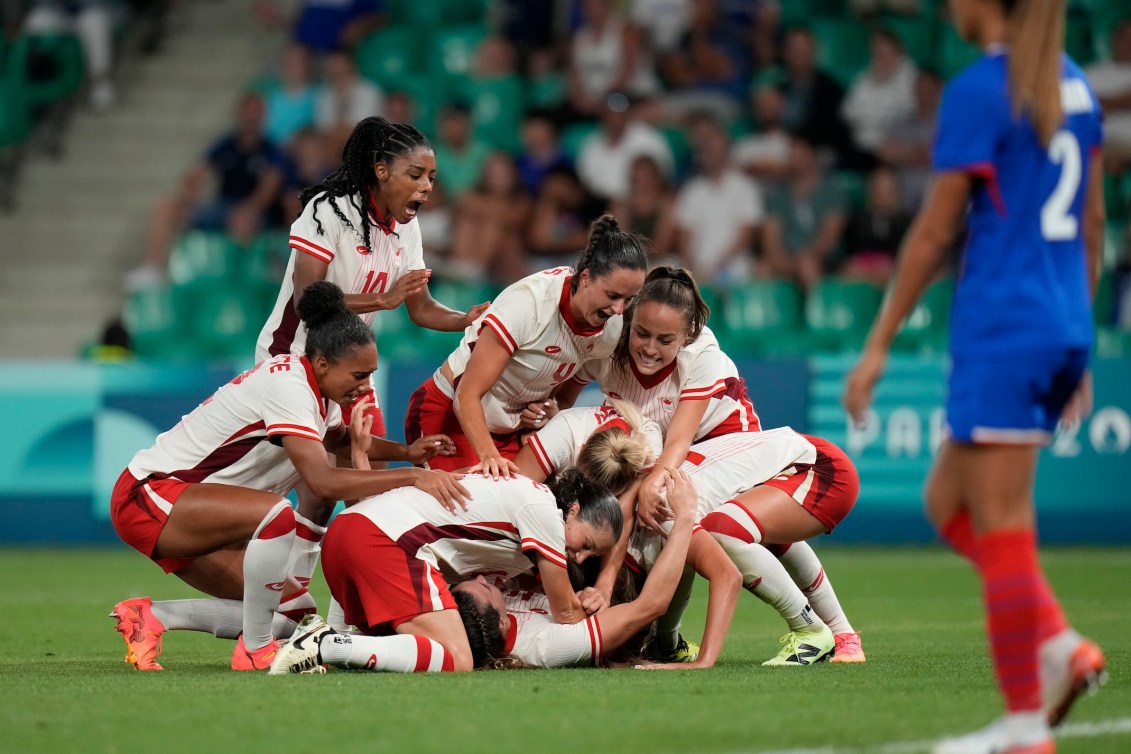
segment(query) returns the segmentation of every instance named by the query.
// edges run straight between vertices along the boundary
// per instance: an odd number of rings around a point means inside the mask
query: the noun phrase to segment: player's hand
[[[1092,413],[1094,400],[1092,375],[1090,370],[1086,370],[1082,376],[1080,382],[1067,403],[1062,413],[1060,423],[1070,427],[1076,426]]]
[[[495,450],[481,457],[480,462],[467,470],[468,473],[479,473],[494,480],[511,478],[520,473],[518,467],[511,461],[503,457]]]
[[[492,302],[488,301],[472,307],[471,307],[464,316],[461,322],[462,328],[465,328],[473,324],[487,309]]]
[[[549,399],[544,401],[529,403],[522,412],[520,418],[520,426],[537,431],[544,427],[554,415],[558,413],[558,405],[556,399]]]
[[[866,349],[857,363],[847,376],[842,402],[854,424],[861,427],[865,424],[869,409],[873,401],[873,392],[875,385],[883,373],[887,358],[886,352],[876,349]]]
[[[599,589],[592,587],[587,587],[576,594],[587,615],[593,615],[610,606],[610,595],[606,595]]]
[[[371,390],[364,393],[349,406],[351,411],[349,425],[349,430],[351,445],[351,452],[364,454],[368,454],[372,441],[371,431],[374,419],[373,414],[368,412],[375,404]]]
[[[462,479],[463,474],[454,474],[439,470],[433,470],[417,469],[418,473],[414,487],[428,493],[437,499],[444,508],[450,512],[457,513],[461,510],[467,510],[470,499],[470,495],[466,489],[458,480]]]
[[[677,522],[693,523],[697,509],[698,498],[696,489],[689,476],[680,469],[676,468],[668,471],[665,478],[665,484],[667,508]]]
[[[377,296],[378,305],[380,309],[389,310],[395,309],[400,306],[407,297],[420,293],[427,284],[431,273],[429,269],[411,270],[397,280],[388,292]]]
[[[662,525],[664,521],[671,519],[671,513],[664,500],[666,472],[662,469],[654,469],[643,482],[637,495],[636,508],[636,515],[639,522],[643,525],[666,537],[666,533]]]
[[[408,460],[415,465],[421,465],[437,455],[451,456],[455,454],[456,448],[454,441],[446,435],[436,434],[419,438],[408,446]]]

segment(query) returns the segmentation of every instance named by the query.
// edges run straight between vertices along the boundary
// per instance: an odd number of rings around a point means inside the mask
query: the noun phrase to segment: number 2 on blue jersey
[[[1054,135],[1049,146],[1048,154],[1051,161],[1062,166],[1061,174],[1053,191],[1042,207],[1040,220],[1042,236],[1049,241],[1065,241],[1075,238],[1078,230],[1078,220],[1070,212],[1079,187],[1082,173],[1081,152],[1077,138],[1071,131],[1061,130]]]

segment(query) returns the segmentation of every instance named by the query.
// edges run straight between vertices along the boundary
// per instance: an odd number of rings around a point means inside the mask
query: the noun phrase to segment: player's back
[[[1091,340],[1090,298],[1083,240],[1083,215],[1091,156],[1102,142],[1099,105],[1080,69],[1067,56],[1063,57],[1060,89],[1064,120],[1045,148],[1028,116],[1015,117],[1008,87],[1008,58],[1003,51],[987,53],[952,80],[944,91],[933,157],[935,171],[963,171],[975,178],[968,218],[969,235],[960,268],[951,325],[953,352],[973,352],[1046,346],[1088,346]]]

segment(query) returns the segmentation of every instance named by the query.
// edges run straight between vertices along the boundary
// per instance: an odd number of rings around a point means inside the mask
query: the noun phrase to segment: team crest
[[[673,413],[675,406],[674,402],[670,399],[664,397],[661,401],[662,410],[667,414]]]

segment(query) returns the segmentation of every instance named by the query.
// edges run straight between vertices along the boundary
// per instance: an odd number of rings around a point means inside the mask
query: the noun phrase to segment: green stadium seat
[[[183,285],[202,280],[234,280],[239,273],[243,250],[224,233],[196,230],[185,232],[175,243],[169,258],[169,280],[176,285]]]
[[[881,302],[882,292],[871,284],[859,282],[847,282],[828,279],[821,282],[809,293],[805,308],[805,318],[811,343],[818,349],[834,351],[859,349],[862,345]]]
[[[878,24],[896,35],[902,42],[907,52],[919,66],[932,66],[935,62],[938,43],[939,25],[935,16],[928,11],[915,16],[886,15]]]
[[[947,338],[950,312],[954,291],[954,281],[949,279],[937,281],[929,286],[898,332],[893,345],[894,350],[935,352],[945,350]]]
[[[365,77],[387,90],[397,90],[402,77],[417,72],[421,67],[420,53],[423,48],[421,36],[416,27],[404,25],[397,25],[378,30],[365,37],[357,46],[355,57],[359,72]]]
[[[1115,320],[1116,290],[1114,276],[1112,270],[1106,270],[1098,281],[1093,300],[1093,315],[1094,323],[1098,326],[1111,325]]]
[[[852,171],[837,171],[835,177],[845,201],[848,213],[865,210],[867,203],[867,188],[868,176],[864,173]]]
[[[469,79],[459,86],[463,99],[471,105],[473,128],[477,137],[491,147],[515,153],[522,147],[519,138],[521,120],[524,110],[524,83],[519,75],[485,79]]]
[[[721,340],[726,351],[733,356],[752,354],[779,355],[803,353],[806,348],[802,325],[802,297],[797,287],[790,282],[777,280],[758,280],[739,285],[730,290],[722,305],[722,317],[725,327]]]
[[[46,105],[54,103],[78,91],[83,85],[85,74],[80,38],[70,34],[36,34],[20,36],[15,43],[9,62],[27,72],[29,60],[39,61],[44,70],[44,77],[35,79],[25,75],[24,82],[26,96],[33,105]]]
[[[659,130],[667,143],[672,153],[676,176],[680,176],[684,174],[685,169],[689,168],[692,158],[692,150],[686,132],[680,126],[662,125]]]
[[[268,314],[264,305],[268,288],[249,284],[221,285],[214,283],[198,282],[174,289],[177,311],[186,314],[186,330],[191,340],[200,346],[207,357],[218,359],[250,357],[254,352],[255,342]]]
[[[388,91],[403,92],[411,97],[414,107],[413,125],[430,138],[435,138],[438,115],[446,100],[448,88],[443,76],[437,76],[424,73],[416,73],[403,76]]]
[[[384,4],[390,9],[394,23],[418,25],[422,28],[456,24],[483,23],[487,20],[487,10],[494,0],[393,0]]]
[[[475,53],[479,45],[489,34],[489,29],[480,25],[462,25],[436,28],[429,36],[428,47],[430,53],[426,62],[432,74],[445,77],[451,82],[463,82],[468,76],[473,66]]]
[[[1095,31],[1092,18],[1090,13],[1079,9],[1070,9],[1066,15],[1065,38],[1065,50],[1078,65],[1085,66],[1095,61],[1097,55],[1094,37]]]
[[[1096,336],[1096,355],[1102,358],[1114,358],[1131,356],[1131,330],[1122,329],[1111,326],[1097,327]]]
[[[850,17],[817,17],[810,19],[808,25],[817,40],[819,65],[842,84],[848,86],[859,72],[867,66],[869,57],[868,29],[858,20]]]
[[[196,354],[195,349],[186,346],[186,335],[177,315],[172,289],[167,286],[132,291],[127,297],[123,306],[123,321],[131,336],[133,350],[139,358],[149,360],[185,360],[193,358]]]
[[[241,256],[239,274],[240,278],[251,282],[279,286],[289,263],[290,251],[288,244],[288,233],[266,232],[258,235],[251,245]]]

